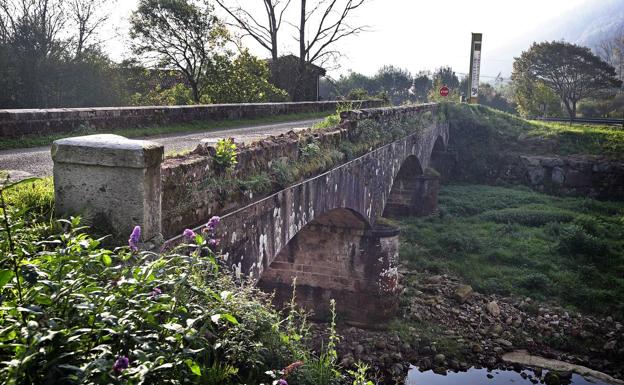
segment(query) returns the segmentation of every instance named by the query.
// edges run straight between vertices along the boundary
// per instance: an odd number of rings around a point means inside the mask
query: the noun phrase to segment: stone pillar
[[[434,214],[438,208],[438,200],[440,177],[436,175],[424,175],[417,177],[417,186],[411,211],[412,215],[419,216],[428,216]]]
[[[161,193],[160,168],[164,153],[164,147],[158,143],[139,140],[132,140],[116,135],[105,135],[85,136],[58,140],[53,143],[51,152],[54,163],[55,202],[57,215],[80,215],[99,232],[112,235],[114,244],[125,244],[134,226],[142,226],[142,242],[153,241],[157,243],[161,240]]]

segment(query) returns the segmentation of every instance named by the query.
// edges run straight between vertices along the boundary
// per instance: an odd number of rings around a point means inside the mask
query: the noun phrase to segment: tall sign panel
[[[469,103],[474,104],[478,104],[478,96],[480,76],[481,53],[482,49],[482,33],[472,33],[471,54],[470,64],[469,79]]]

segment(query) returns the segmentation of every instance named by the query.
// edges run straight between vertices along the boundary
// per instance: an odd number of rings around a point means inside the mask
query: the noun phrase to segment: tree
[[[227,30],[214,14],[214,9],[211,5],[200,6],[189,0],[140,0],[137,10],[133,12],[131,19],[131,36],[134,40],[133,47],[136,52],[155,62],[156,66],[178,69],[183,74],[192,91],[194,101],[199,102],[205,86],[206,77],[205,73],[209,68],[218,66],[223,57],[228,55],[224,48],[227,41]]]
[[[522,53],[520,57],[516,59],[513,66],[512,81],[519,82],[540,82],[557,94],[564,105],[570,118],[576,117],[577,103],[585,98],[602,96],[621,86],[622,82],[616,78],[615,69],[610,65],[592,53],[590,49],[569,43],[553,41],[554,42],[534,43],[530,49]]]
[[[426,72],[419,72],[414,78],[413,82],[412,91],[413,96],[416,102],[423,103],[427,102],[427,98],[430,91],[433,87],[433,82],[428,73]]]
[[[379,87],[379,92],[386,92],[393,104],[398,105],[408,101],[410,97],[410,89],[413,84],[413,79],[411,74],[408,70],[395,67],[391,65],[385,65],[377,73],[374,78],[375,81]]]
[[[433,79],[434,87],[438,88],[441,86],[445,85],[452,90],[458,90],[460,83],[459,79],[456,74],[451,67],[447,66],[438,68],[433,75]]]
[[[621,24],[612,37],[605,39],[599,43],[597,47],[598,55],[606,62],[615,68],[618,74],[619,80],[624,80],[624,24]]]
[[[77,30],[77,34],[75,40],[76,49],[75,50],[75,58],[80,59],[84,50],[89,46],[89,41],[96,35],[98,30],[108,19],[110,15],[106,12],[112,1],[102,0],[70,0],[68,4],[69,8],[69,17],[74,23]]]
[[[253,15],[239,4],[238,2],[234,5],[226,6],[224,0],[215,0],[235,21],[239,28],[243,30],[245,34],[253,38],[261,46],[270,52],[273,62],[276,63],[279,57],[278,48],[278,33],[282,25],[283,17],[292,0],[262,0],[266,12],[267,20],[266,24],[261,23],[258,18]]]

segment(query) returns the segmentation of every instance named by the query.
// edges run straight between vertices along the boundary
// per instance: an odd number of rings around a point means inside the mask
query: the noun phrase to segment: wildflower
[[[276,383],[276,385],[288,385],[287,381],[283,379],[279,379]]]
[[[124,356],[119,356],[113,365],[112,369],[116,374],[120,374],[121,372],[129,367],[129,361],[128,357]]]
[[[138,245],[140,240],[141,234],[141,227],[139,226],[135,226],[132,232],[128,241],[130,249],[135,252],[138,251]]]
[[[218,216],[213,216],[206,225],[205,230],[209,232],[214,232],[220,223],[221,218]]]
[[[289,365],[285,368],[283,372],[283,376],[286,377],[295,370],[305,364],[301,361],[297,361]]]
[[[155,299],[158,295],[162,294],[162,290],[160,288],[156,287],[151,291],[150,296],[151,299]]]
[[[195,238],[196,235],[194,231],[190,229],[185,229],[183,233],[183,236],[189,239],[191,239]]]
[[[217,239],[209,239],[208,242],[209,246],[214,247],[218,246],[219,244],[219,240]]]

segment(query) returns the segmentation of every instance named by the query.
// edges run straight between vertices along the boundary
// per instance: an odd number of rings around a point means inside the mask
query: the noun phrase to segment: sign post
[[[478,104],[478,96],[480,76],[481,53],[482,49],[482,33],[472,33],[471,52],[470,66],[469,77],[469,88],[468,92],[470,104]]]

